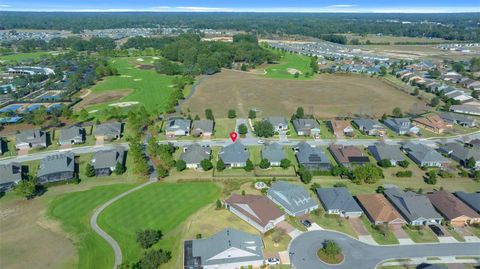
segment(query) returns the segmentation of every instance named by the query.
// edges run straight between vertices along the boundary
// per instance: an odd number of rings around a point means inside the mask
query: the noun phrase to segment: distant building
[[[46,132],[39,130],[41,129],[36,129],[34,130],[28,130],[22,131],[18,134],[16,136],[16,148],[20,150],[21,149],[39,148],[43,148],[47,147],[47,136]]]
[[[369,158],[358,148],[354,146],[346,145],[348,146],[342,145],[337,145],[333,144],[329,146],[329,150],[334,158],[338,165],[342,165],[346,167],[349,167],[354,164],[357,165],[363,165],[370,162]]]
[[[210,138],[213,136],[214,126],[214,122],[211,120],[194,120],[192,124],[192,130],[191,132],[193,136],[201,137],[206,138]]]
[[[320,136],[320,127],[318,123],[315,119],[294,119],[292,123],[298,136],[310,136],[315,138],[319,138]]]
[[[317,195],[326,211],[329,214],[333,214],[338,215],[345,218],[357,218],[361,216],[363,212],[359,205],[356,202],[346,188],[342,187],[337,188],[317,188],[316,191]]]
[[[300,142],[293,148],[296,152],[296,156],[298,163],[304,167],[309,170],[323,170],[323,171],[331,169],[331,164],[329,159],[322,148],[313,147],[305,142]]]
[[[80,144],[85,142],[85,129],[81,128],[77,126],[70,126],[72,127],[61,129],[59,132],[59,144],[62,145],[67,145]]]
[[[173,138],[177,136],[186,136],[190,134],[190,132],[191,120],[176,117],[172,117],[166,122],[165,133],[167,137]]]
[[[448,167],[451,161],[444,157],[439,153],[433,149],[423,144],[418,143],[406,142],[402,147],[403,149],[409,157],[411,159],[419,166],[424,167]]]
[[[219,158],[222,159],[222,160],[227,167],[245,167],[246,165],[247,160],[249,159],[249,155],[248,148],[240,142],[236,142],[224,147],[223,147],[219,154]]]
[[[410,119],[406,118],[387,118],[384,122],[385,125],[393,131],[398,134],[401,135],[412,133],[413,134],[417,134],[419,131],[418,127],[412,125]]]
[[[115,147],[114,149],[98,151],[94,155],[91,162],[94,168],[96,176],[107,176],[111,175],[111,173],[115,171],[118,162],[123,166],[125,163],[125,152],[124,148],[120,147]]]
[[[96,138],[96,139],[100,139],[108,141],[113,140],[119,139],[121,136],[123,130],[123,126],[122,123],[117,122],[113,122],[111,123],[107,123],[96,125],[93,133]]]
[[[406,160],[404,156],[397,145],[380,144],[376,144],[368,147],[369,151],[370,151],[377,162],[379,162],[383,160],[389,160],[392,166],[396,166],[398,162]]]
[[[277,132],[284,131],[288,131],[288,122],[286,118],[282,117],[267,117],[265,120],[270,123],[274,127],[274,131]]]
[[[309,213],[314,210],[318,208],[318,203],[312,199],[307,191],[303,187],[284,181],[276,181],[267,191],[267,197],[275,203],[280,206],[284,209],[286,213],[292,216],[301,216]]]
[[[31,75],[29,76],[38,75],[43,75],[50,76],[48,75],[53,75],[56,73],[51,68],[41,67],[40,67],[18,66],[20,67],[12,67],[7,69],[7,73],[14,75]]]
[[[204,160],[210,160],[211,156],[211,148],[208,146],[202,146],[197,143],[195,143],[188,146],[184,147],[183,151],[180,156],[180,160],[181,160],[185,161],[187,168],[193,169],[197,169],[201,167],[200,163]]]
[[[280,166],[282,160],[285,159],[285,153],[282,146],[280,144],[276,143],[269,143],[264,145],[261,152],[262,158],[268,160],[271,166]]]
[[[386,131],[386,129],[378,120],[368,119],[356,119],[354,120],[353,121],[354,125],[356,125],[362,133],[367,135],[374,136],[381,136],[385,135]]]
[[[75,171],[75,157],[73,153],[69,152],[65,152],[48,156],[41,160],[39,168],[37,174],[37,183],[43,184],[44,183],[49,183],[69,180],[74,178],[76,174]]]

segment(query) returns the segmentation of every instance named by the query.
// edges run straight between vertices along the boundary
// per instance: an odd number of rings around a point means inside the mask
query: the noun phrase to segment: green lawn
[[[16,54],[4,55],[0,56],[0,61],[16,61],[31,60],[35,60],[45,56],[51,55],[49,53],[45,52],[32,52],[30,53],[20,53]]]
[[[133,89],[132,93],[118,100],[109,100],[100,104],[91,105],[87,107],[88,111],[105,109],[111,103],[136,101],[142,104],[150,111],[158,110],[161,111],[165,108],[169,95],[173,92],[173,88],[171,87],[173,76],[168,76],[159,74],[154,70],[139,69],[135,67],[134,58],[114,58],[111,62],[113,67],[117,68],[120,75],[108,77],[93,87],[91,89],[93,94],[109,92],[120,90]]]
[[[381,245],[394,244],[398,244],[399,242],[398,240],[393,233],[389,230],[387,231],[386,236],[385,236],[372,226],[372,224],[364,214],[361,218],[362,221],[367,230],[372,236],[377,243]]]
[[[259,165],[261,161],[261,153],[262,147],[256,146],[248,146],[249,156],[250,159],[254,165]]]
[[[236,123],[236,119],[220,118],[219,119],[215,119],[215,123],[214,138],[224,139],[225,138],[229,138],[229,134],[234,131],[235,131]]]
[[[157,229],[163,231],[164,237],[155,247],[160,247],[173,252],[173,262],[179,254],[180,234],[173,231],[185,220],[191,215],[206,205],[214,202],[220,196],[220,189],[214,183],[160,183],[158,184],[153,184],[129,195],[108,207],[99,217],[99,225],[118,242],[122,250],[124,261],[129,262],[133,262],[137,260],[142,252],[136,241],[136,232],[143,229]]]
[[[61,222],[62,228],[72,236],[72,240],[77,248],[79,256],[78,268],[111,268],[114,261],[114,254],[110,246],[98,235],[91,230],[89,223],[92,212],[95,208],[108,200],[132,187],[132,185],[111,185],[107,186],[96,187],[90,190],[65,194],[60,196],[52,201],[49,205],[48,215]]]
[[[404,225],[404,230],[415,243],[426,243],[439,242],[438,237],[436,237],[434,233],[427,227],[420,227],[419,231],[415,227],[409,228],[405,226]]]
[[[281,58],[279,64],[272,65],[266,68],[266,74],[265,76],[273,78],[282,79],[294,79],[299,80],[312,79],[312,76],[306,77],[304,75],[306,72],[311,73],[310,58],[305,56],[300,55],[295,53],[281,53]],[[294,75],[295,72],[289,74],[289,69],[293,70],[296,69],[300,74],[298,78],[295,78]]]
[[[356,238],[358,237],[356,233],[351,225],[347,220],[336,215],[331,215],[325,214],[325,212],[321,209],[317,209],[318,213],[314,213],[310,214],[310,218],[315,222],[321,227],[325,229],[338,231],[341,232],[348,234]]]

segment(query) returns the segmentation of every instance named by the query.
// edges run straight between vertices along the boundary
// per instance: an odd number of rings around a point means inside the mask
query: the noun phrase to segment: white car
[[[272,258],[265,260],[265,264],[268,265],[278,265],[280,264],[280,260],[277,258]]]
[[[259,144],[263,144],[266,142],[263,140],[258,140],[257,143]]]

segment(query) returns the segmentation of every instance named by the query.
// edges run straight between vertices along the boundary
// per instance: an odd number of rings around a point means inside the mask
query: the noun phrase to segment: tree
[[[207,108],[206,110],[205,108],[205,115],[206,119],[210,120],[214,120],[214,116],[212,110]]]
[[[256,111],[254,110],[249,110],[248,118],[251,119],[255,119],[256,117]]]
[[[298,107],[296,111],[295,116],[297,119],[304,118],[305,114],[304,116],[304,111],[303,107]]]
[[[368,183],[366,184],[371,184],[375,183],[383,176],[382,171],[381,169],[369,163],[362,166],[358,166],[353,169],[353,179],[352,181],[357,184]]]
[[[186,169],[186,162],[183,160],[177,160],[175,164],[177,172],[178,171],[182,171]]]
[[[308,184],[310,183],[312,179],[312,175],[310,171],[305,169],[303,166],[298,169],[298,173],[300,177],[300,178],[304,184]]]
[[[245,167],[244,166],[245,171],[247,171],[248,172],[253,170],[254,168],[254,166],[250,159],[247,159]]]
[[[86,166],[85,170],[85,175],[88,177],[94,177],[96,175],[95,171],[94,166],[89,163],[87,163]]]
[[[248,127],[243,123],[238,126],[238,131],[240,135],[244,135],[248,133]]]
[[[291,165],[291,161],[288,159],[282,159],[280,163],[280,166],[284,169],[288,169],[290,166]]]
[[[381,66],[380,69],[380,75],[383,76],[387,75],[387,68],[385,66]]]
[[[269,168],[270,166],[270,162],[266,159],[262,159],[259,165],[260,168],[265,169]]]
[[[401,167],[406,168],[408,168],[409,164],[410,163],[406,160],[403,160],[396,163]]]
[[[207,159],[205,159],[200,162],[200,165],[204,171],[207,171],[213,168],[213,165],[211,161]]]
[[[28,199],[30,199],[34,197],[36,193],[37,188],[36,187],[36,181],[34,177],[29,175],[28,179],[21,180],[18,184],[14,187],[15,193]]]
[[[218,171],[223,171],[226,167],[222,159],[220,157],[217,162],[217,163],[216,167]]]
[[[228,118],[232,119],[235,118],[236,118],[237,114],[236,116],[236,111],[234,109],[230,109],[229,111],[228,109]]]
[[[138,264],[137,268],[148,269],[156,269],[161,265],[167,263],[171,258],[171,252],[162,250],[163,249],[153,249],[144,253]]]
[[[325,240],[323,244],[323,248],[322,249],[325,254],[331,257],[335,257],[343,253],[341,248],[335,241],[331,240]]]
[[[160,178],[164,178],[168,176],[169,174],[169,170],[161,164],[159,164],[158,166],[157,164],[156,171],[159,179]]]
[[[378,186],[376,190],[376,193],[383,194],[385,190],[386,189],[382,186]]]
[[[471,93],[471,96],[476,99],[479,99],[479,95],[477,90],[473,90]]]
[[[417,88],[415,88],[413,92],[413,93],[414,96],[418,96],[419,94],[419,89]]]
[[[395,107],[392,111],[392,115],[397,118],[399,118],[403,117],[403,114],[401,108],[397,107]]]
[[[136,240],[142,248],[147,249],[154,245],[156,243],[162,238],[163,234],[160,230],[146,229],[147,230],[137,231],[136,237],[137,236]]]
[[[437,181],[437,171],[433,170],[432,170],[428,172],[427,173],[427,177],[425,178],[425,182],[428,184],[435,185]]]
[[[315,55],[315,57],[311,57],[310,60],[310,66],[312,70],[312,73],[318,73],[319,68],[318,63],[318,59]]]
[[[81,121],[87,121],[90,117],[90,116],[87,110],[83,109],[79,112],[79,115],[78,116]]]
[[[434,107],[438,106],[440,102],[440,98],[437,96],[435,96],[435,97],[431,99],[430,104],[433,108]]]
[[[295,72],[294,77],[295,78],[299,78],[300,75],[299,72]]]
[[[124,173],[125,173],[126,170],[124,165],[120,162],[117,162],[115,168],[115,170],[114,171],[116,175],[120,175]]]
[[[466,163],[466,167],[469,168],[474,168],[476,165],[476,161],[474,157],[469,157],[471,158],[467,159]]]
[[[379,161],[378,164],[380,167],[387,168],[392,166],[391,162],[389,162],[391,161],[387,159],[383,159]]]
[[[216,203],[216,209],[218,210],[223,208],[223,205],[221,201],[219,200],[217,200]]]
[[[268,121],[264,120],[253,123],[256,135],[260,137],[271,137],[275,134],[273,125]]]

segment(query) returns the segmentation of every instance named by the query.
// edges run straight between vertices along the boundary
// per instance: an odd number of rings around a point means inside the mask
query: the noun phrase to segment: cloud
[[[5,8],[12,7],[10,5],[2,4],[0,4],[0,8]]]
[[[357,5],[347,4],[335,4],[337,5],[332,5],[325,7],[328,8],[349,8],[354,7]]]
[[[185,6],[187,7],[176,7],[176,9],[185,11],[200,12],[209,12],[216,11],[227,12],[231,12],[235,10],[227,8],[211,7],[191,7]]]

